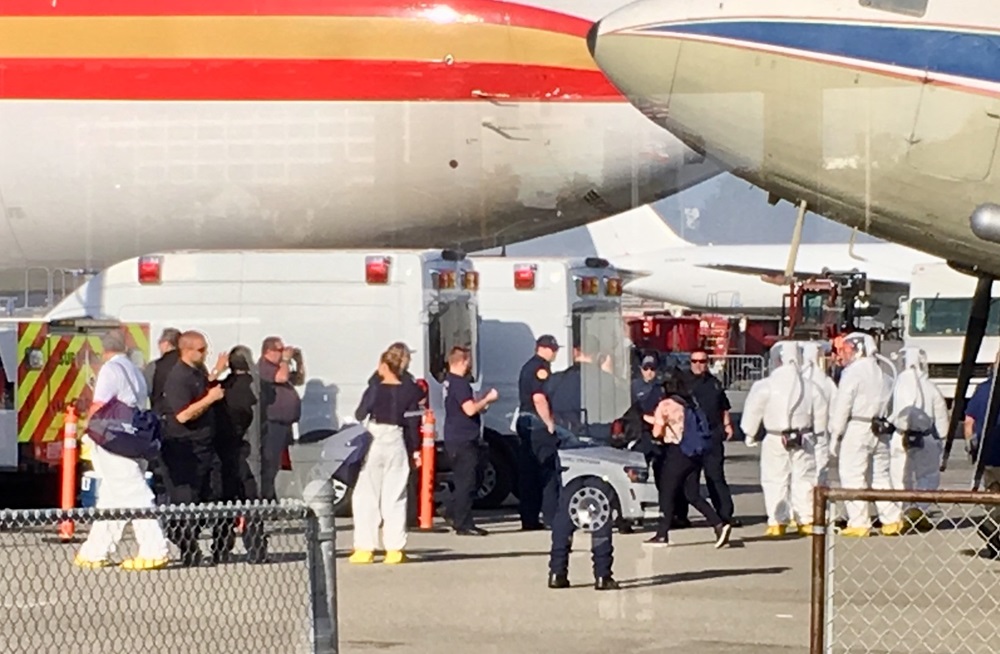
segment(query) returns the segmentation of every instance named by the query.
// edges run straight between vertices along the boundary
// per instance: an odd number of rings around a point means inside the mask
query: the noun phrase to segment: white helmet
[[[772,346],[770,350],[770,365],[772,370],[782,365],[795,365],[801,368],[802,359],[798,343],[793,341],[779,341]]]
[[[908,346],[900,349],[894,358],[901,362],[901,372],[910,369],[914,369],[920,375],[928,375],[928,364],[926,352],[922,349],[917,347]]]
[[[830,344],[825,341],[805,341],[800,343],[800,349],[802,360],[804,365],[823,369],[824,358],[829,352],[831,348]]]

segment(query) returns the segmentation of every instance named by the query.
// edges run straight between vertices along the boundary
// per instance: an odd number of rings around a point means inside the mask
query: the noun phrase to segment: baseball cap
[[[543,347],[555,350],[559,349],[558,343],[555,337],[549,334],[546,334],[539,337],[536,341],[536,347]]]
[[[655,368],[657,364],[656,358],[650,355],[648,355],[643,358],[640,366],[644,368],[648,367]]]

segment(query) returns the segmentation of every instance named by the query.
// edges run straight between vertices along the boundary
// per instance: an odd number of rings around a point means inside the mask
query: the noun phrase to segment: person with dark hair
[[[260,499],[259,485],[249,462],[251,452],[254,447],[250,439],[255,440],[259,452],[260,439],[259,430],[249,431],[253,423],[257,398],[254,392],[252,370],[252,353],[246,346],[236,346],[230,352],[228,358],[230,374],[220,383],[225,392],[217,414],[215,441],[220,462],[221,494],[222,501],[243,501]],[[243,537],[249,563],[260,563],[266,560],[267,544],[262,522],[251,517],[246,520]],[[227,559],[235,543],[232,522],[225,522],[222,526],[221,538],[225,545],[214,553],[217,562]]]
[[[687,501],[706,518],[715,531],[717,549],[728,543],[732,526],[722,518],[700,494],[699,480],[704,454],[708,449],[711,437],[708,421],[682,377],[676,374],[667,374],[662,383],[664,398],[657,407],[652,418],[652,436],[664,443],[664,452],[660,474],[661,483],[659,496],[662,517],[655,535],[645,542],[651,546],[664,546],[669,544],[669,531],[674,510],[674,500],[679,491],[683,491]]]
[[[264,339],[258,364],[261,393],[261,470],[260,489],[261,499],[276,500],[275,480],[280,469],[282,455],[293,439],[293,426],[301,418],[301,400],[294,384],[302,377],[293,361],[301,355],[297,349],[284,344],[280,337],[272,336]]]

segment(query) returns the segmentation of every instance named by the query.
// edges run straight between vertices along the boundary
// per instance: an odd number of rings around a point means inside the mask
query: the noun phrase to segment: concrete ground
[[[514,510],[480,514],[478,522],[492,533],[484,538],[459,537],[445,532],[410,534],[409,564],[354,566],[345,561],[351,547],[350,520],[338,521],[338,596],[341,652],[349,654],[383,651],[395,654],[476,653],[604,654],[608,652],[685,652],[698,654],[803,653],[809,651],[810,539],[804,538],[765,542],[756,453],[736,443],[730,446],[728,473],[744,528],[735,531],[732,546],[715,551],[711,531],[699,521],[692,529],[672,532],[669,548],[649,549],[641,545],[649,533],[615,534],[615,574],[625,588],[615,593],[593,591],[587,535],[579,534],[570,572],[573,588],[555,591],[546,588],[549,532],[520,533]],[[308,587],[301,526],[290,524],[271,538],[277,562],[259,567],[238,563],[211,568],[129,573],[115,569],[84,571],[70,565],[75,548],[55,542],[52,529],[6,529],[0,533],[0,650],[6,653],[79,652],[308,652]],[[992,565],[957,553],[960,547],[979,543],[970,529],[956,530],[936,545],[933,570],[942,585],[955,576],[955,565],[997,579]],[[887,546],[892,542],[907,545],[909,538],[859,541],[873,570],[897,570],[899,550]],[[958,452],[944,486],[964,489],[971,471]],[[934,610],[948,611],[947,597]],[[886,646],[858,651],[897,651]],[[994,651],[945,648],[949,651]]]

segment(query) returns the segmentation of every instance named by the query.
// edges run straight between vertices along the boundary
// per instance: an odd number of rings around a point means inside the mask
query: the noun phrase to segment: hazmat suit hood
[[[901,348],[897,354],[897,358],[901,365],[901,372],[908,370],[914,370],[918,376],[924,377],[928,376],[928,360],[926,352],[920,348],[910,346]]]
[[[783,341],[775,344],[770,351],[770,357],[771,369],[774,370],[781,366],[794,366],[801,369],[802,360],[799,348],[797,343],[792,341]]]
[[[874,338],[870,335],[862,332],[854,332],[844,337],[843,342],[844,346],[850,346],[851,352],[844,364],[850,366],[853,363],[865,358],[875,357],[878,353],[878,348]]]
[[[829,344],[824,342],[812,341],[806,341],[800,343],[800,352],[804,369],[813,370],[824,372],[824,360],[825,356],[829,351]]]

